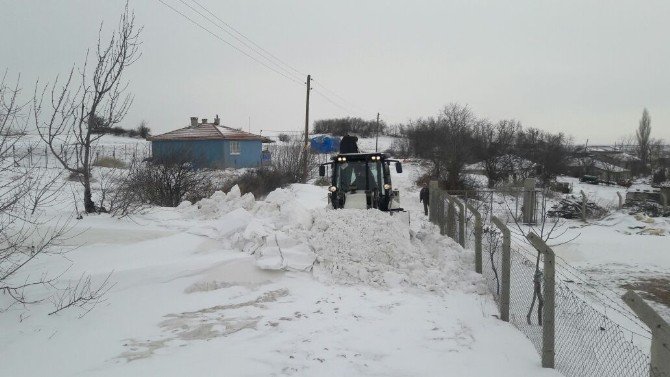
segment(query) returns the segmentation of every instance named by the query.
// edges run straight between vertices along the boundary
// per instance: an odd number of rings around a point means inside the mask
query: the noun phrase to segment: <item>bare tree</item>
[[[487,121],[480,121],[475,128],[476,148],[476,153],[483,163],[485,173],[488,179],[488,187],[493,188],[495,184],[507,178],[514,173],[515,167],[515,159],[513,155],[516,136],[521,129],[520,122],[513,120],[502,120],[494,125]]]
[[[129,12],[127,3],[125,9],[120,18],[118,28],[107,42],[103,41],[101,24],[92,69],[89,68],[89,53],[81,67],[73,67],[61,86],[57,76],[52,85],[46,84],[41,88],[37,82],[33,104],[34,119],[37,131],[53,155],[67,171],[77,175],[84,189],[84,211],[91,214],[98,209],[93,201],[91,192],[92,146],[114,125],[120,123],[125,116],[132,102],[132,96],[126,93],[128,84],[123,80],[123,73],[141,56],[139,36],[142,28],[136,26],[134,12]]]
[[[650,143],[651,125],[651,121],[648,110],[644,107],[641,119],[640,119],[638,128],[636,132],[637,146],[638,157],[640,158],[644,171],[646,172],[648,168],[650,151]]]
[[[461,174],[465,166],[473,157],[474,137],[473,131],[476,118],[468,107],[457,104],[449,104],[442,109],[437,118],[420,119],[408,126],[407,134],[410,141],[410,149],[418,157],[430,160],[433,165],[432,176],[439,179],[445,179],[448,189],[459,189],[462,185]]]
[[[518,217],[514,216],[514,212],[510,204],[506,199],[504,202],[507,208],[507,212],[513,220],[514,227],[509,230],[517,236],[517,238],[530,245],[525,236],[530,231],[536,234],[548,245],[552,247],[566,244],[573,241],[578,238],[581,234],[566,238],[568,228],[562,219],[558,218],[551,218],[548,213],[550,203],[549,199],[550,191],[545,189],[541,193],[538,220],[536,224],[522,224]],[[533,297],[526,316],[528,324],[531,324],[531,318],[535,305],[536,299],[538,302],[537,316],[540,326],[542,323],[542,312],[544,303],[541,284],[542,271],[540,271],[540,251],[535,251],[535,268],[533,282]]]
[[[19,83],[10,86],[6,82],[6,72],[0,80],[0,291],[11,299],[0,308],[1,312],[16,304],[23,305],[41,301],[45,298],[27,294],[26,290],[39,285],[48,286],[52,285],[58,277],[57,275],[41,275],[27,278],[23,272],[39,255],[60,252],[58,247],[65,238],[69,229],[68,220],[45,218],[41,209],[55,201],[54,194],[61,186],[57,176],[49,176],[46,170],[29,163],[28,153],[26,149],[31,150],[29,142],[24,138],[27,121],[27,115],[24,110],[26,105],[19,102]]]

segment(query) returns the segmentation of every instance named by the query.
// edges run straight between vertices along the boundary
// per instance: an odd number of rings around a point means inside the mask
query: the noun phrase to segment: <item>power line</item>
[[[302,75],[301,71],[276,56],[265,49],[245,35],[217,16],[206,7],[195,0],[191,0],[209,14],[221,23],[241,37],[238,37],[227,30],[206,15],[187,3],[183,0],[178,0],[192,11],[229,35],[251,51],[249,52],[233,44],[186,14],[167,3],[163,0],[157,0],[161,3],[193,24],[206,32],[264,67],[301,86],[305,84],[298,79],[289,70]],[[361,115],[360,111],[356,111],[345,105],[339,102],[344,102],[357,108],[363,110],[337,93],[321,84],[320,89],[329,92],[330,95],[318,90],[314,90],[314,92],[336,107],[347,112]],[[254,53],[267,62],[260,60],[250,53]],[[340,101],[333,99],[331,95],[340,99]],[[256,46],[258,50],[250,45]]]
[[[230,29],[255,46],[273,58],[278,62],[284,65],[289,68],[302,77],[307,75],[306,74],[295,68],[281,59],[276,56],[265,49],[256,43],[238,30],[223,20],[213,13],[208,9],[195,0],[191,0],[196,4],[222,23]]]
[[[247,48],[274,66],[295,79],[300,80],[300,78],[297,78],[294,73],[274,61],[273,60],[257,50],[252,46],[247,43],[242,39],[226,29],[203,13],[196,9],[184,0],[178,0],[187,7],[200,16],[216,27],[220,29],[227,34],[236,40]],[[231,26],[221,20],[215,15],[206,8],[195,1],[193,1],[197,4],[202,8],[208,13],[212,15],[225,25],[229,27]]]
[[[244,55],[285,78],[296,83],[301,86],[304,84],[294,78],[283,73],[261,61],[257,59],[243,50],[227,41],[217,34],[211,31],[207,28],[180,11],[170,5],[166,3],[162,0],[157,0],[162,4],[169,8],[174,12],[180,15],[198,27],[216,38],[222,42],[233,48]]]
[[[321,81],[314,80],[316,84],[320,84],[320,88],[328,92],[332,95],[336,97],[354,107],[359,109],[360,110],[365,110],[358,106],[354,103],[348,100],[334,91],[325,86]]]
[[[206,16],[189,5],[183,0],[178,0],[219,28],[253,51],[257,54],[281,69],[293,77],[288,71],[289,69],[301,76],[307,76],[305,74],[290,64],[271,53],[215,14],[205,6],[196,0],[191,0],[207,13],[213,17],[226,27],[241,37],[241,39],[216,23]],[[342,101],[360,110],[364,110],[358,106],[324,85],[319,80],[320,88]],[[324,93],[319,94],[336,106],[348,112],[357,113],[350,108],[338,104],[337,101]],[[245,40],[249,42],[253,47],[246,43]],[[254,48],[258,48],[261,52]],[[316,83],[318,81],[312,80]]]
[[[332,104],[341,109],[348,112],[356,113],[358,113],[339,104],[327,96],[323,93],[315,89],[314,88],[314,92],[320,96],[325,99]]]

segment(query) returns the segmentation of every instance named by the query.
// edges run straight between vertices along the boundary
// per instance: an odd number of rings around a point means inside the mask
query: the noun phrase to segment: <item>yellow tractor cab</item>
[[[343,208],[368,209],[372,208],[384,211],[404,211],[400,208],[399,191],[393,188],[390,170],[390,164],[394,164],[397,173],[402,173],[402,166],[400,161],[389,159],[384,153],[345,153],[331,157],[331,162],[319,165],[319,176],[326,176],[326,166],[331,166],[331,185],[329,189],[328,200],[330,205],[335,209]]]

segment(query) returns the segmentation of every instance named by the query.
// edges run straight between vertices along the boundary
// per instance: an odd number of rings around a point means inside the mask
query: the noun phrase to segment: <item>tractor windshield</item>
[[[381,162],[377,161],[348,161],[337,165],[336,174],[336,185],[338,189],[343,191],[360,190],[380,190],[384,184],[383,179],[383,172]]]

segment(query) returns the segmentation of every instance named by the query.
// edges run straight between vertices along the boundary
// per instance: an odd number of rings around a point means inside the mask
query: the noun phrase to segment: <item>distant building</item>
[[[630,170],[625,168],[590,157],[586,157],[582,158],[574,158],[567,164],[571,175],[578,177],[589,175],[596,176],[603,182],[615,182],[625,180],[629,180],[632,178]]]
[[[577,146],[573,154],[576,159],[589,160],[596,160],[612,166],[616,166],[619,169],[623,169],[631,173],[633,173],[641,171],[643,167],[640,159],[631,153],[633,152],[630,147],[618,146]],[[584,174],[592,174],[590,173],[581,173]],[[611,170],[609,169],[601,169],[604,170]]]
[[[152,145],[152,155],[155,160],[176,161],[189,161],[199,168],[242,168],[259,167],[262,163],[262,143],[274,142],[267,138],[233,128],[220,125],[220,119],[217,114],[213,123],[208,123],[206,118],[199,123],[197,117],[191,117],[190,126],[166,133],[148,138]]]

